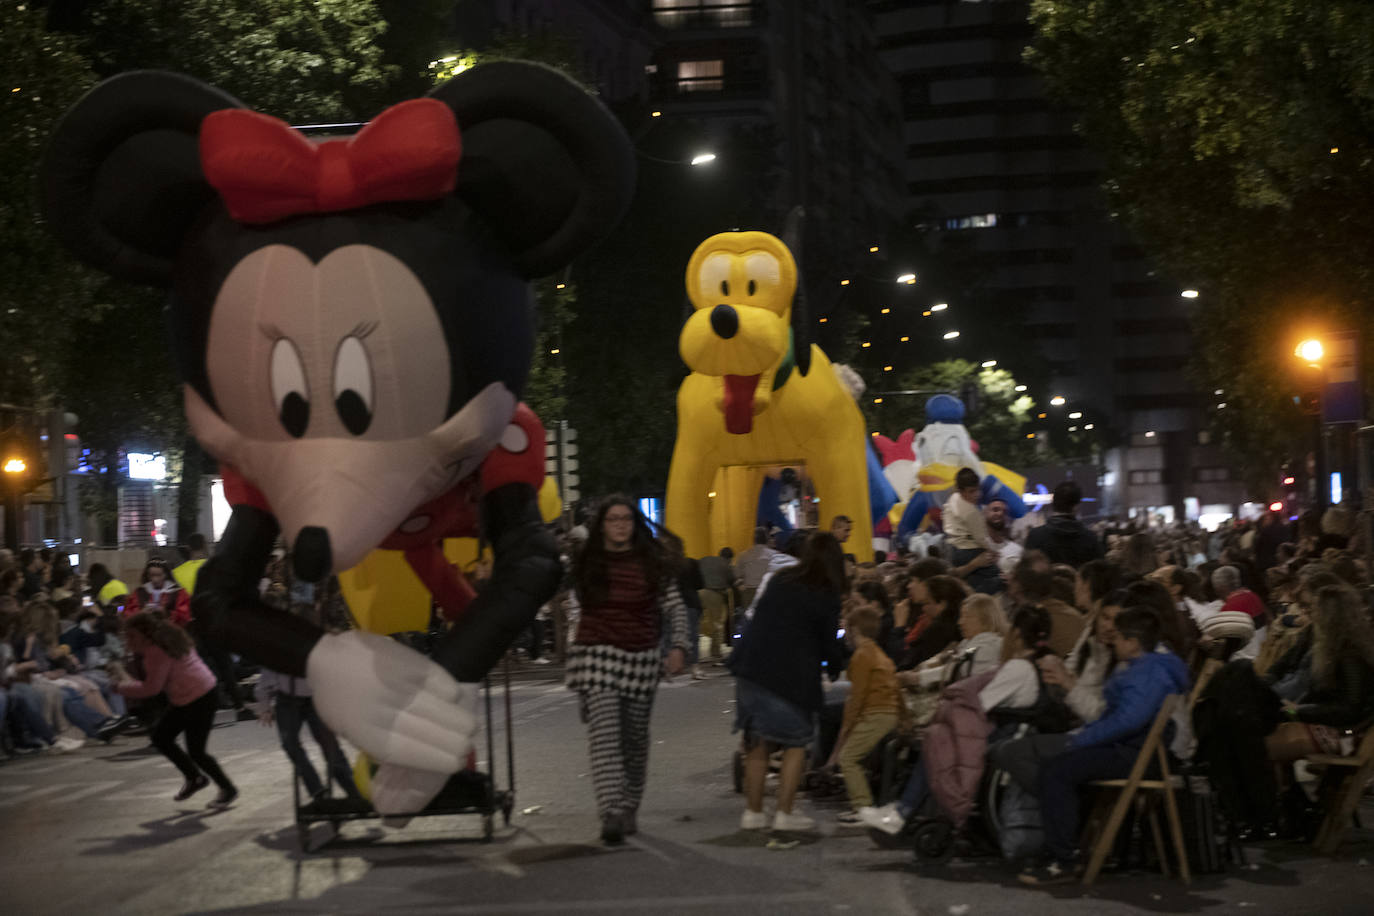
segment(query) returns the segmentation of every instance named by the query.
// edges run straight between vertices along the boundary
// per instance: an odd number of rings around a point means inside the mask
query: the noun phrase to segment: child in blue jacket
[[[1172,652],[1156,652],[1160,637],[1159,617],[1149,608],[1135,607],[1124,610],[1116,617],[1114,646],[1117,659],[1128,663],[1103,686],[1106,709],[1100,718],[1071,734],[1066,751],[1048,761],[1041,771],[1039,793],[1049,864],[1020,874],[1021,882],[1035,886],[1075,881],[1081,868],[1077,842],[1079,827],[1079,789],[1088,781],[1127,777],[1155,718],[1168,695],[1188,692],[1189,676],[1185,664]]]

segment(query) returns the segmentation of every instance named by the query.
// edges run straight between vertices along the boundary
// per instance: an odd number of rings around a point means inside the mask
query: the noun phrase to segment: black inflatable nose
[[[327,530],[316,526],[302,528],[297,537],[293,550],[293,568],[297,578],[312,582],[319,582],[331,571],[331,550]]]
[[[731,305],[721,304],[715,307],[711,313],[710,322],[713,329],[721,338],[730,339],[737,333],[739,325],[739,319],[736,311]]]

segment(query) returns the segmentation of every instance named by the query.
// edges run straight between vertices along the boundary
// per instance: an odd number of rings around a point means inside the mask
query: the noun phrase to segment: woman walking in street
[[[821,681],[824,662],[833,678],[844,665],[837,633],[845,588],[844,561],[838,540],[828,532],[812,534],[802,549],[799,563],[780,571],[758,598],[754,615],[744,630],[727,665],[736,678],[737,729],[744,732],[746,809],[741,816],[741,829],[766,829],[770,823],[762,805],[771,751],[783,749],[773,830],[802,831],[815,829],[814,819],[792,811],[805,763],[806,749],[812,744],[816,717],[823,704]]]
[[[629,498],[612,495],[600,505],[574,569],[574,580],[582,613],[568,654],[566,684],[581,694],[581,714],[589,729],[591,765],[604,842],[615,845],[637,830],[636,816],[645,785],[649,742],[648,730],[654,697],[664,663],[659,646],[665,617],[670,627],[671,647],[666,660],[668,674],[676,674],[684,668],[688,636],[685,606],[676,583],[678,571],[646,519]]]
[[[144,611],[125,619],[126,646],[132,651],[142,655],[146,676],[142,681],[132,679],[122,667],[116,667],[116,689],[126,697],[145,698],[165,692],[171,706],[152,732],[152,742],[182,773],[186,781],[173,800],[182,801],[204,788],[213,780],[221,791],[208,807],[219,809],[230,806],[239,792],[205,748],[213,725],[217,706],[215,691],[216,679],[195,651],[191,637],[159,611]],[[174,739],[185,731],[187,750],[183,752]]]

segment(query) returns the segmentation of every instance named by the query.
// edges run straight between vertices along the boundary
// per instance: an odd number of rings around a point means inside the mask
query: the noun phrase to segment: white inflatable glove
[[[376,811],[386,816],[383,823],[391,827],[405,827],[410,817],[398,816],[414,814],[422,811],[443,788],[453,774],[412,768],[394,764],[381,764],[371,782],[371,801]]]
[[[423,655],[384,636],[358,631],[324,635],[308,655],[306,670],[316,709],[326,724],[378,761],[438,773],[453,773],[463,766],[477,726],[475,714],[476,685],[460,685],[447,671]]]

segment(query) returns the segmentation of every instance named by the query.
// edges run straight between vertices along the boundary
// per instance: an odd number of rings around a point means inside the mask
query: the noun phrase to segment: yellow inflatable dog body
[[[872,558],[870,510],[868,500],[865,429],[862,414],[819,347],[806,343],[803,311],[794,303],[798,271],[790,249],[779,239],[764,232],[721,233],[702,242],[688,263],[686,284],[694,310],[680,335],[680,353],[692,371],[678,392],[678,432],[667,489],[666,522],[683,539],[689,556],[702,557],[728,545],[740,552],[751,544],[763,469],[782,465],[802,467],[817,489],[823,527],[837,514],[852,518],[854,535],[844,546],[861,562]]]

